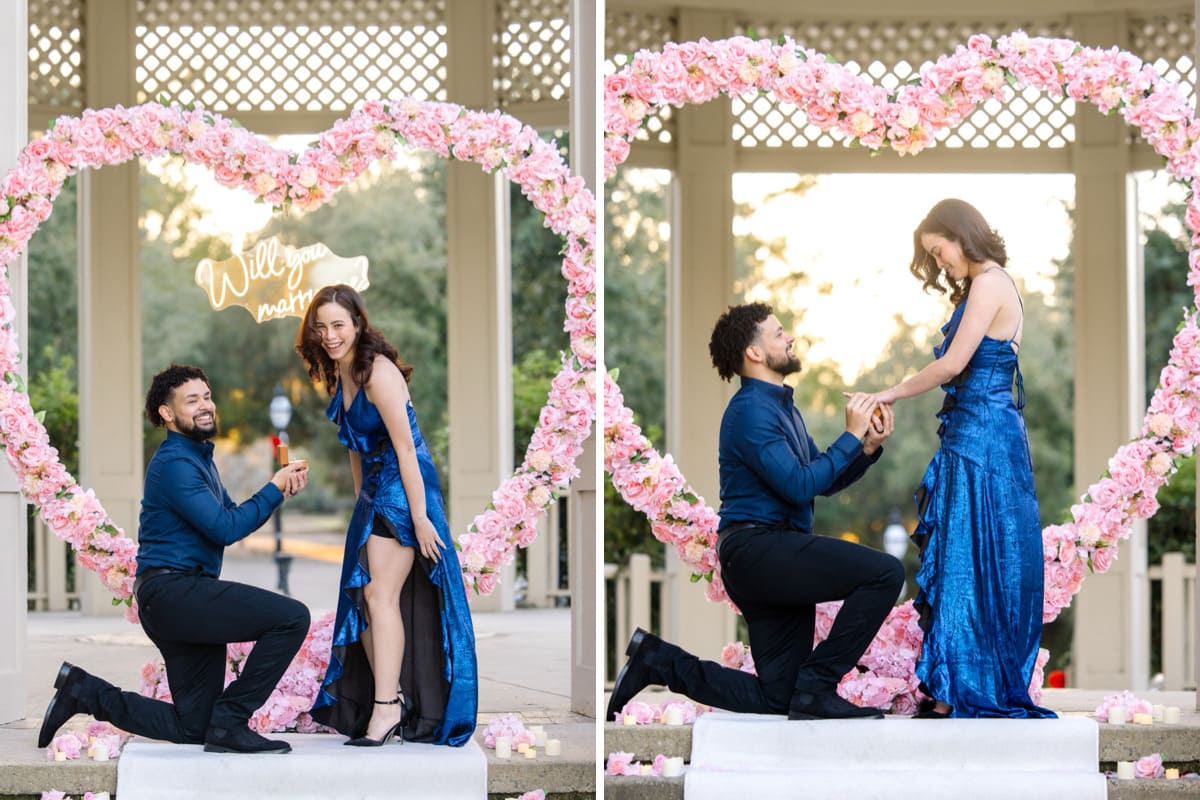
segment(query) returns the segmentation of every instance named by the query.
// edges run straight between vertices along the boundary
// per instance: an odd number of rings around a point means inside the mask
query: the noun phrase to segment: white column
[[[675,245],[668,283],[668,334],[667,447],[694,488],[715,508],[719,503],[717,461],[720,416],[731,393],[713,369],[707,347],[713,324],[733,299],[733,203],[731,195],[736,149],[731,137],[732,115],[729,99],[722,97],[703,105],[678,110],[678,167],[673,228]],[[703,658],[714,659],[735,634],[736,618],[726,605],[707,602],[701,587],[689,581],[690,572],[671,548],[667,548],[663,636]],[[682,9],[678,20],[681,41],[692,41],[704,36],[714,39],[729,35],[734,29],[733,13]]]
[[[572,484],[570,492],[569,543],[572,622],[571,667],[571,707],[574,712],[596,717],[598,683],[596,634],[598,629],[597,571],[600,560],[597,554],[597,512],[602,513],[602,495],[596,488],[603,469],[596,443],[595,426],[580,458],[580,477]],[[603,144],[600,65],[604,44],[604,3],[593,0],[571,0],[571,30],[570,155],[572,172],[583,177],[596,198],[595,264],[603,265]],[[602,278],[597,279],[597,296],[602,303]],[[602,385],[597,381],[597,401],[602,397]],[[602,318],[603,308],[601,304],[597,309]],[[602,425],[602,417],[597,417],[597,426]]]
[[[1196,709],[1200,712],[1200,590],[1193,589],[1193,635],[1194,654],[1193,663],[1194,673],[1192,677],[1193,685],[1197,687],[1196,698]],[[1196,579],[1193,586],[1200,589],[1200,481],[1196,482],[1197,513],[1196,520],[1196,554],[1195,561]],[[1193,12],[1195,43],[1195,52],[1192,63],[1200,63],[1200,0],[1195,0]],[[1194,116],[1200,115],[1200,94],[1197,94],[1196,106]]]
[[[22,719],[25,713],[26,693],[25,679],[26,633],[27,539],[26,506],[14,475],[4,459],[0,459],[0,547],[7,556],[0,560],[0,656],[0,723]],[[0,0],[0,13],[8,22],[0,27],[0,177],[16,166],[17,155],[28,141],[27,120],[28,97],[27,88],[28,60],[26,6],[25,0]],[[26,260],[24,255],[8,267],[8,280],[18,316],[19,340],[24,348],[28,345],[26,274]],[[28,373],[22,364],[22,374]]]
[[[452,531],[463,532],[490,501],[493,492],[512,469],[511,295],[507,253],[507,183],[482,171],[476,164],[451,161],[447,166],[447,320],[450,495],[447,499]],[[448,49],[448,100],[479,111],[494,108],[492,36],[495,24],[495,5],[485,0],[450,0],[447,5]],[[490,596],[471,596],[474,611],[513,609],[512,585],[515,573],[511,567],[502,572],[499,588]]]
[[[80,484],[93,488],[112,519],[130,536],[135,538],[143,484],[142,423],[143,406],[138,211],[138,163],[132,163],[83,172],[80,177],[79,366]],[[86,0],[85,13],[88,41],[99,46],[87,63],[85,102],[91,109],[134,104],[134,24],[137,0]],[[92,571],[80,569],[81,606],[86,614],[114,614],[110,595]]]
[[[1079,495],[1105,472],[1108,458],[1137,431],[1143,409],[1142,397],[1144,334],[1142,320],[1142,269],[1135,224],[1136,194],[1129,174],[1130,160],[1126,126],[1120,118],[1102,116],[1090,106],[1079,105],[1076,117],[1076,141],[1072,150],[1076,182],[1074,304],[1075,357],[1074,462],[1075,482]],[[1148,683],[1149,645],[1149,612],[1145,524],[1137,524],[1130,538],[1120,544],[1120,556],[1107,574],[1088,576],[1075,603],[1075,624],[1072,685],[1081,688],[1142,690]],[[1105,46],[1126,41],[1123,13],[1082,15],[1071,20],[1081,42]]]

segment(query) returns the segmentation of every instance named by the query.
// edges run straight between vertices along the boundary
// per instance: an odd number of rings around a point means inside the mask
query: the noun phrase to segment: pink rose
[[[1135,775],[1139,778],[1161,778],[1165,775],[1161,754],[1155,753],[1138,759],[1135,765]]]

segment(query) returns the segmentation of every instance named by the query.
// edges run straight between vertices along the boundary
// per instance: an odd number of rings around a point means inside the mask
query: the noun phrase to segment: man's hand
[[[308,477],[308,466],[307,461],[293,461],[279,470],[273,477],[271,481],[283,494],[287,498],[295,495],[306,486]]]
[[[894,432],[894,412],[891,405],[878,405],[872,419],[872,423],[864,441],[864,454],[871,455],[877,452],[882,443]]]
[[[861,393],[849,394],[845,413],[846,421],[846,430],[858,439],[862,439],[867,434],[871,424],[872,414],[877,406],[869,395]]]

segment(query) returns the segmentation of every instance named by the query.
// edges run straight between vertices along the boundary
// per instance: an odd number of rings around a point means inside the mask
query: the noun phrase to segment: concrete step
[[[587,800],[597,796],[595,764],[595,729],[592,722],[544,724],[549,738],[560,739],[563,755],[556,757],[539,756],[533,760],[518,759],[502,760],[496,758],[493,750],[482,748],[482,736],[475,736],[486,758],[487,794],[492,797],[512,797],[533,789],[545,789],[549,800]],[[86,792],[106,792],[115,797],[119,794],[118,769],[121,759],[99,762],[84,759],[64,762],[46,761],[44,751],[35,750],[32,744],[33,731],[21,731],[20,748],[0,748],[0,798],[35,798],[48,789],[56,789],[78,798]],[[271,756],[293,764],[300,751],[284,756]],[[408,743],[389,747],[416,748]],[[265,759],[269,756],[251,756],[256,760]],[[396,749],[388,752],[402,753],[407,751]]]

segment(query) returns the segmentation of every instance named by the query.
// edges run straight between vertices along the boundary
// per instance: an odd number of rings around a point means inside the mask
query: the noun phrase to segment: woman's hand
[[[445,543],[441,540],[431,520],[427,516],[413,520],[414,529],[421,554],[436,564],[441,559],[441,550],[446,547]]]

